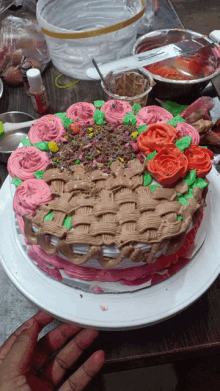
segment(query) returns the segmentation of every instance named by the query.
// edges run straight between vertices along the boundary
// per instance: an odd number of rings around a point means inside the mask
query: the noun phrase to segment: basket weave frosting
[[[105,268],[113,268],[126,257],[136,263],[141,262],[151,263],[165,250],[167,254],[176,252],[183,242],[185,235],[191,224],[195,224],[203,207],[207,190],[194,189],[194,198],[189,199],[186,206],[182,205],[176,199],[177,192],[186,192],[187,183],[181,182],[173,189],[159,187],[152,191],[149,186],[143,186],[143,173],[146,165],[135,159],[130,162],[130,170],[122,168],[120,162],[116,162],[111,165],[111,173],[107,175],[98,170],[86,172],[83,167],[73,166],[73,173],[65,173],[55,169],[50,169],[44,173],[43,180],[50,185],[51,194],[56,198],[47,205],[43,205],[38,208],[34,217],[24,216],[25,228],[25,236],[31,244],[38,244],[49,254],[55,254],[59,252],[65,256],[75,265],[82,265],[92,258],[97,259],[100,265]],[[74,254],[74,245],[79,243],[89,246],[86,254]],[[106,247],[117,250],[118,255],[114,257],[103,257],[103,251]],[[64,227],[64,221],[69,216],[71,227]],[[44,218],[53,212],[52,220]],[[140,244],[150,244],[147,248],[141,247]],[[178,219],[180,215],[184,220]]]

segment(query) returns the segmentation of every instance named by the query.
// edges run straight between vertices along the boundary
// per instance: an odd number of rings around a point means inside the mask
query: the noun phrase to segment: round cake
[[[127,102],[115,100],[110,101],[80,102],[71,105],[66,112],[48,115],[36,120],[30,129],[27,139],[21,140],[23,146],[12,153],[8,161],[8,170],[16,189],[13,205],[21,229],[29,247],[28,254],[42,270],[58,280],[62,280],[60,270],[64,270],[69,277],[89,281],[118,281],[126,285],[140,285],[151,279],[157,275],[166,275],[168,269],[189,259],[192,252],[196,234],[201,222],[208,186],[206,176],[211,169],[212,151],[198,145],[200,139],[199,132],[179,115],[174,117],[168,110],[155,106],[142,107],[137,105],[130,106]]]

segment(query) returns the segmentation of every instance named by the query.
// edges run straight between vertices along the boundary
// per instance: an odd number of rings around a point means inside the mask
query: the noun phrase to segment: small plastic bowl
[[[147,103],[148,96],[152,89],[155,84],[154,80],[150,73],[146,72],[142,72],[141,70],[136,69],[126,72],[122,72],[114,71],[107,74],[109,75],[104,75],[104,79],[108,87],[106,87],[101,79],[101,84],[102,88],[105,93],[106,100],[110,100],[114,99],[119,100],[123,100],[127,102],[131,105],[135,104],[135,103],[145,107]],[[127,76],[134,79],[139,79],[141,75],[144,81],[139,88],[139,82],[135,82],[135,80],[132,82],[137,85],[133,87],[131,82],[123,83],[123,80],[120,84],[120,94],[115,94],[115,80],[118,86],[117,80],[121,77],[122,78]],[[132,87],[136,90],[133,96],[132,92]],[[141,92],[141,93],[137,92],[140,87]],[[143,90],[143,84],[144,82],[144,93]]]

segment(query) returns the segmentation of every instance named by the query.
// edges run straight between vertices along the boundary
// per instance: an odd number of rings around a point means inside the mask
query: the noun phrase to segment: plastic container
[[[150,73],[144,73],[137,69],[135,69],[125,73],[121,72],[114,71],[103,77],[106,82],[106,87],[102,80],[101,83],[102,88],[105,93],[105,98],[108,100],[116,99],[125,101],[131,105],[138,104],[144,107],[146,106],[149,94],[153,87],[155,83]]]
[[[100,64],[124,57],[130,53],[136,40],[137,32],[140,22],[145,10],[145,0],[113,0],[109,3],[105,0],[62,0],[39,0],[37,4],[37,18],[46,39],[53,64],[61,73],[74,78],[89,80],[85,70],[92,66],[91,56]]]

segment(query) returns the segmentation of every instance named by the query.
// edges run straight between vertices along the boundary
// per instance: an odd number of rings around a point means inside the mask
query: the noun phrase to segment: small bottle
[[[23,83],[26,90],[27,95],[30,96],[30,94],[29,90],[30,86],[27,78],[27,72],[28,70],[33,68],[33,66],[32,62],[28,61],[24,61],[21,65],[21,69],[20,67],[22,73]]]
[[[29,90],[33,106],[36,112],[40,114],[44,114],[49,112],[49,105],[45,88],[42,83],[41,75],[39,70],[34,68],[27,70],[27,78],[30,86]]]

